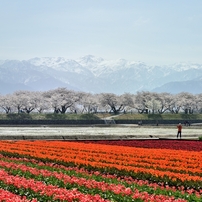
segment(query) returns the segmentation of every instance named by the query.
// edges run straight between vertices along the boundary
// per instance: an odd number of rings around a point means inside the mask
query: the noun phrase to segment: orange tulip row
[[[73,162],[76,164],[82,164],[89,165],[97,167],[112,167],[116,168],[120,170],[124,170],[138,172],[148,173],[154,176],[161,177],[167,176],[173,180],[179,179],[183,181],[187,180],[202,181],[202,152],[188,151],[181,150],[159,149],[133,148],[132,147],[118,146],[95,144],[88,144],[77,142],[44,141],[37,141],[33,142],[29,141],[18,141],[14,142],[10,141],[1,141],[0,146],[1,150],[18,153],[21,154],[25,154],[40,158],[47,158],[62,161],[69,162]]]

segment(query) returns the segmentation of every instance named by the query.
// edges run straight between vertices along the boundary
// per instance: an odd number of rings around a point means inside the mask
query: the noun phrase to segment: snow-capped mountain
[[[126,92],[133,93],[144,90],[147,91],[163,92],[176,93],[181,92],[202,93],[202,64],[180,63],[172,65],[158,66],[149,66],[142,62],[136,62],[128,61],[124,59],[120,59],[113,61],[104,60],[103,58],[88,55],[75,60],[58,57],[32,58],[32,59],[20,61],[16,60],[10,60],[0,61],[0,94],[11,93],[18,90],[29,90],[44,91],[60,87],[67,87],[68,89],[95,93],[109,92],[117,94],[122,94]]]

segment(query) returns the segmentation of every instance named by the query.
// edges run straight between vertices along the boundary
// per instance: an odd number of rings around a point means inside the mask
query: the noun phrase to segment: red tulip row
[[[92,143],[108,145],[127,146],[132,147],[147,148],[166,149],[182,150],[193,151],[202,151],[202,143],[201,141],[193,140],[95,140],[97,141],[89,140],[91,141],[87,140],[86,141],[82,141],[82,142],[87,143]]]

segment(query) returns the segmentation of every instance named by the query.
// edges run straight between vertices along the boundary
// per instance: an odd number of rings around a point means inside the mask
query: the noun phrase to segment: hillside
[[[109,92],[117,94],[122,94],[126,92],[133,93],[135,94],[138,91],[149,91],[162,92],[177,93],[182,92],[201,93],[202,81],[202,64],[193,64],[183,63],[161,66],[150,66],[142,62],[133,62],[122,59],[114,61],[108,61],[101,58],[90,55],[83,57],[76,60],[59,57],[55,58],[50,57],[44,58],[32,58],[34,59],[20,61],[16,60],[10,60],[0,61],[0,94],[4,94],[11,93],[18,90],[44,91],[61,87],[66,87],[72,90],[96,93]]]

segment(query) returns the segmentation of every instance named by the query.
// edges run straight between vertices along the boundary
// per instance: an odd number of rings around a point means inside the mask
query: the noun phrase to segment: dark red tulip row
[[[146,148],[165,149],[183,150],[194,151],[202,151],[202,141],[194,140],[99,140],[97,141],[83,141],[81,142],[88,143],[93,143],[109,145],[124,146],[133,147]]]

